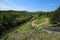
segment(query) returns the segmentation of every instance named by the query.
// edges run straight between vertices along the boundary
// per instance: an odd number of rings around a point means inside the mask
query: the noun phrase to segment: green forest
[[[48,28],[53,26],[57,26],[58,27],[57,25],[59,25],[60,26],[60,6],[55,10],[50,12],[36,11],[36,12],[28,12],[28,11],[14,11],[14,10],[7,10],[7,11],[0,10],[0,40],[43,40],[46,39],[46,40],[54,40],[55,39],[55,40],[60,40],[60,36],[52,35],[52,34],[49,34],[45,32],[40,29],[38,29],[37,27],[31,27],[32,25],[31,25],[32,23],[34,21],[34,22],[36,25],[41,25],[39,27],[41,26],[41,27],[43,27],[43,28]],[[48,24],[45,22],[46,24],[44,24],[45,19],[47,19],[47,21],[49,21]],[[43,35],[45,35],[43,36]],[[17,36],[15,37],[15,36]],[[46,36],[48,36],[46,37]],[[41,37],[39,38],[39,37]],[[34,20],[35,20],[35,21]],[[43,24],[43,25],[42,24]],[[47,24],[47,25],[46,25]],[[60,29],[59,29],[60,30]],[[60,31],[59,31],[60,32]],[[15,36],[14,35],[15,35]],[[19,36],[20,35],[20,36]],[[39,35],[40,35],[40,36]],[[42,36],[41,35],[42,35]],[[14,37],[13,37],[14,36]],[[18,37],[19,36],[19,37]],[[17,37],[17,38],[16,38]],[[58,38],[57,38],[58,37]]]

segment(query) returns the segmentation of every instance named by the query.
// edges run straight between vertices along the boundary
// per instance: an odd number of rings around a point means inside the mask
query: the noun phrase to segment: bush
[[[52,13],[51,12],[50,23],[52,24],[56,24],[60,23],[60,6],[59,8]]]

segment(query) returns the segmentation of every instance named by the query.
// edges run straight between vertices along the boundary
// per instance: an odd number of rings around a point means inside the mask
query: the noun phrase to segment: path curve
[[[49,19],[45,18],[45,22],[42,23],[37,25],[38,24],[34,24],[34,22],[37,20],[33,20],[32,23],[32,27],[36,27],[46,32],[51,34],[55,34],[56,36],[56,34],[59,35],[60,35],[60,32],[52,31],[42,28],[44,27],[39,27],[44,24],[48,24],[48,20]]]
[[[48,20],[49,19],[45,18],[45,22],[44,22],[40,24],[37,24],[33,23],[37,20],[33,20],[32,23],[32,27],[36,27],[34,26],[38,27],[44,24],[48,24]]]

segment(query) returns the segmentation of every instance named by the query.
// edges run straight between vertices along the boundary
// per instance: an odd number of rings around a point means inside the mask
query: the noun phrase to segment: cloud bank
[[[0,0],[0,10],[24,10],[24,8],[20,7],[17,5],[11,0]]]

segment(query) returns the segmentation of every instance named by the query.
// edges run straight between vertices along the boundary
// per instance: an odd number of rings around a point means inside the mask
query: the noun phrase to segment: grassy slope
[[[32,30],[30,26],[31,26],[30,23],[31,22],[27,23],[23,25],[17,29],[7,35],[3,38],[1,39],[4,40],[10,40],[14,39],[15,37],[21,37],[21,39],[24,39],[31,31],[32,33]],[[17,39],[19,38],[16,38]]]
[[[51,34],[49,34],[39,29],[35,28],[35,30],[33,30],[31,29],[31,25],[30,24],[32,23],[29,22],[25,24],[20,27],[12,32],[8,34],[4,37],[1,39],[0,40],[60,40],[60,36]]]

